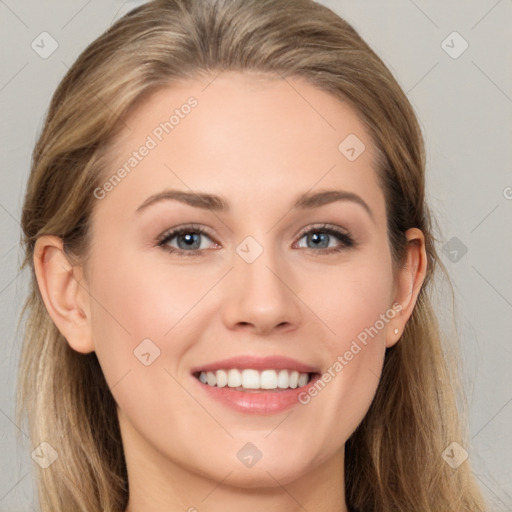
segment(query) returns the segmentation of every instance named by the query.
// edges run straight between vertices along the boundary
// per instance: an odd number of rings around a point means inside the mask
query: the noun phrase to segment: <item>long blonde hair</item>
[[[310,0],[155,0],[131,11],[86,48],[66,74],[52,99],[40,137],[35,147],[22,214],[23,242],[26,256],[20,268],[31,267],[31,288],[20,318],[26,317],[18,387],[18,422],[27,418],[33,447],[44,441],[57,448],[60,457],[47,469],[36,468],[41,512],[121,512],[126,507],[129,489],[115,403],[94,353],[81,354],[71,349],[49,316],[37,284],[33,262],[35,240],[45,233],[62,237],[67,255],[85,264],[90,248],[90,221],[95,202],[94,189],[100,185],[112,146],[124,125],[123,119],[137,103],[160,88],[172,85],[175,81],[225,71],[256,71],[284,77],[298,76],[354,106],[368,129],[379,155],[377,174],[385,196],[389,241],[395,271],[405,262],[405,230],[414,226],[424,231],[428,270],[414,310],[398,343],[387,350],[381,380],[367,415],[346,444],[345,461],[346,497],[348,506],[359,512],[395,511],[400,512],[480,512],[486,509],[467,460],[455,470],[443,460],[442,453],[453,440],[466,447],[465,407],[458,411],[457,398],[463,398],[451,338],[443,339],[429,296],[437,268],[448,275],[434,248],[433,220],[425,200],[425,157],[421,131],[409,101],[386,66],[347,22],[325,7]]]

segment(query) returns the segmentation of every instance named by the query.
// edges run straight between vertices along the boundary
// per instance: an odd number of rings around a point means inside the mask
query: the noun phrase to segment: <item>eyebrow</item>
[[[197,192],[190,192],[168,189],[152,195],[145,200],[136,210],[137,214],[148,208],[150,206],[163,201],[168,201],[172,200],[181,202],[190,206],[216,212],[229,212],[229,205],[227,201],[219,196],[213,194]],[[309,192],[299,195],[292,204],[292,209],[312,209],[338,201],[349,201],[362,206],[375,223],[374,214],[366,202],[358,195],[352,192],[341,190],[322,190],[314,193]]]

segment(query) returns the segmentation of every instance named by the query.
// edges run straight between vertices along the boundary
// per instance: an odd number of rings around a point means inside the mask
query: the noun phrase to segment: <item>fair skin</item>
[[[386,228],[385,200],[374,170],[372,141],[352,107],[300,79],[260,78],[225,72],[220,77],[185,82],[157,92],[130,114],[108,175],[116,171],[172,111],[194,96],[199,103],[105,198],[96,200],[92,226],[92,248],[86,280],[81,266],[69,263],[56,236],[39,237],[34,259],[39,286],[50,315],[73,349],[83,353],[95,351],[116,402],[128,469],[130,493],[127,512],[258,510],[346,512],[343,463],[345,442],[365,416],[378,385],[386,348],[396,344],[413,310],[425,274],[426,260],[423,234],[416,228],[408,230],[407,265],[394,276]],[[402,306],[357,355],[307,404],[296,404],[286,410],[269,414],[247,414],[211,399],[190,369],[218,360],[241,355],[284,355],[326,372],[360,334],[393,308],[395,302]],[[210,211],[166,199],[135,213],[136,209],[150,196],[167,188],[221,195],[229,205],[229,211]],[[372,214],[355,201],[336,201],[311,209],[290,208],[299,194],[335,189],[353,192],[366,202]],[[166,243],[182,254],[170,253],[154,241],[171,228],[190,223],[208,229],[193,257],[181,236]],[[324,247],[343,247],[343,241],[329,234],[319,249],[303,233],[324,224],[347,231],[357,244],[329,254]],[[352,162],[337,147],[352,132],[366,144],[366,150]],[[160,349],[160,356],[147,366],[134,357],[134,350],[147,337]],[[250,235],[264,251],[252,263],[245,261],[235,249]],[[241,462],[236,453],[250,441],[263,455],[251,468]]]

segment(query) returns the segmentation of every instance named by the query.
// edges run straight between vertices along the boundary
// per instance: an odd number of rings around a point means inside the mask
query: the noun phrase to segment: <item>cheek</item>
[[[180,345],[165,343],[173,334],[173,328],[191,307],[187,298],[191,293],[179,279],[169,283],[150,266],[144,264],[143,259],[127,252],[108,252],[104,249],[96,254],[91,275],[95,277],[91,285],[91,323],[95,349],[109,384],[114,383],[129,370],[140,367],[145,362],[156,360],[171,348],[179,355]]]
[[[336,367],[343,374],[344,389],[350,389],[355,392],[371,393],[379,378],[385,351],[386,334],[390,322],[395,315],[395,310],[391,307],[392,275],[386,265],[375,263],[355,269],[344,277],[342,290],[336,299],[337,311],[332,311],[332,322],[336,335],[331,337],[328,349],[331,354],[332,363],[339,362],[344,368]]]
[[[310,277],[300,285],[300,295],[311,311],[322,329],[327,331],[323,337],[330,353],[337,354],[349,348],[350,341],[358,337],[364,338],[364,333],[377,324],[378,334],[372,330],[375,339],[383,339],[387,324],[381,321],[381,315],[385,315],[392,305],[393,280],[390,256],[383,251],[374,250],[356,254],[339,265],[333,265],[317,271],[311,268],[304,270],[303,274]]]
[[[325,344],[320,348],[329,354],[320,382],[300,398],[302,402],[318,420],[317,428],[328,432],[327,439],[331,439],[333,445],[347,439],[366,415],[378,385],[385,353],[386,332],[389,327],[389,322],[397,314],[392,305],[392,279],[390,261],[383,257],[370,262],[332,269],[329,277],[314,280],[308,289],[303,290],[304,295],[315,301],[312,308],[328,329],[323,337]]]
[[[190,279],[182,273],[178,274],[144,263],[144,257],[126,254],[107,255],[98,251],[91,292],[95,299],[91,303],[91,321],[95,350],[106,380],[119,407],[135,424],[144,426],[153,434],[166,431],[167,426],[176,423],[175,411],[191,408],[191,400],[173,376],[178,376],[180,363],[189,348],[189,340],[194,337],[184,335],[189,314],[193,313],[194,306],[211,285],[207,279],[197,281],[203,284],[204,291],[190,286]],[[194,409],[190,415],[201,413]]]
[[[129,339],[129,343],[135,343],[144,338],[153,338],[161,340],[185,317],[211,285],[210,280],[200,269],[180,270],[163,265],[158,266],[146,256],[128,252],[109,254],[103,251],[96,256],[94,269],[91,273],[94,277],[91,288],[94,299],[91,304],[93,311],[93,323],[99,343],[107,342],[111,343],[119,339]]]
[[[134,385],[134,395],[129,400],[133,400],[143,392],[151,393],[169,385],[169,375],[166,370],[174,375],[181,374],[180,362],[184,360],[192,344],[190,340],[199,339],[201,326],[206,327],[196,318],[203,304],[198,304],[215,282],[211,268],[189,265],[178,271],[176,266],[158,265],[145,254],[127,251],[107,251],[104,245],[104,250],[98,251],[92,263],[94,280],[91,284],[91,293],[94,298],[91,302],[92,332],[95,349],[107,382],[112,387],[129,374],[126,380],[131,382],[141,378],[139,385]],[[115,388],[114,395],[129,384],[125,381],[123,385]]]

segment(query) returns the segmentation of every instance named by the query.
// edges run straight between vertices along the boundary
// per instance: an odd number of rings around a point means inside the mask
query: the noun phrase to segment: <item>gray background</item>
[[[322,2],[350,21],[394,73],[417,112],[426,139],[428,159],[427,178],[428,198],[441,227],[439,250],[455,284],[458,304],[457,320],[462,342],[466,385],[470,407],[470,444],[465,446],[479,482],[494,511],[512,511],[512,442],[509,432],[512,425],[512,274],[510,267],[512,252],[512,23],[512,0],[462,0],[450,2],[443,0],[326,0]],[[0,212],[0,325],[2,336],[0,347],[0,512],[37,510],[30,444],[23,432],[24,446],[15,442],[19,427],[14,424],[14,392],[20,342],[15,326],[26,291],[28,273],[17,274],[21,258],[19,246],[19,218],[32,149],[40,130],[50,97],[65,72],[85,46],[107,28],[112,21],[139,3],[104,0],[35,1],[0,0],[0,54],[1,58],[0,93],[0,163],[1,167]],[[33,40],[40,43],[44,30],[59,43],[55,52],[43,59],[31,46]],[[458,57],[466,41],[469,47]],[[450,36],[455,30],[463,37]],[[51,47],[46,38],[46,51]]]

